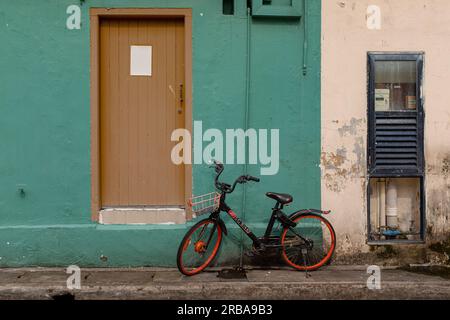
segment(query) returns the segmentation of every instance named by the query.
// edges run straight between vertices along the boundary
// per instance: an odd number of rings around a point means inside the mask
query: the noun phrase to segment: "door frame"
[[[192,133],[192,9],[187,8],[90,8],[90,99],[91,121],[91,215],[92,221],[98,221],[101,208],[100,187],[100,112],[100,74],[99,70],[100,64],[100,42],[99,33],[100,19],[106,17],[129,18],[183,18],[184,22],[185,38],[185,97],[185,128]],[[185,164],[185,204],[191,195],[192,189],[192,164]],[[193,218],[191,212],[186,209],[186,220]]]

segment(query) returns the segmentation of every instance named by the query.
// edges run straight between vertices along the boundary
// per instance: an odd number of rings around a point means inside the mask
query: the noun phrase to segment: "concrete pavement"
[[[450,281],[447,273],[426,267],[411,267],[407,270],[391,267],[381,269],[381,290],[369,290],[366,283],[369,276],[366,266],[329,266],[310,274],[307,278],[304,273],[287,268],[265,269],[250,269],[239,279],[218,277],[219,269],[213,269],[193,277],[182,276],[176,269],[158,268],[108,269],[81,269],[81,289],[68,290],[66,283],[69,276],[64,268],[36,268],[0,269],[0,299],[169,299],[450,299]]]

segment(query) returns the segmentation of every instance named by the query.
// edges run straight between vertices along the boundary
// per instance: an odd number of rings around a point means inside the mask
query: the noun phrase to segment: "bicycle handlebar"
[[[243,184],[249,181],[260,182],[260,179],[256,177],[249,175],[243,175],[237,178],[232,185],[225,183],[219,181],[219,177],[222,173],[224,169],[224,165],[216,160],[212,160],[215,166],[216,175],[215,180],[215,187],[225,193],[232,193],[234,190],[237,184]]]
[[[256,177],[248,175],[247,178],[249,181],[260,182],[260,179]]]

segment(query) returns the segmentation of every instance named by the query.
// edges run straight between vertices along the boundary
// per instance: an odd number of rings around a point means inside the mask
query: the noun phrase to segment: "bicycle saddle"
[[[267,192],[266,195],[266,196],[275,200],[282,204],[287,204],[292,202],[293,201],[293,197],[291,195],[287,194],[275,193],[271,192]]]

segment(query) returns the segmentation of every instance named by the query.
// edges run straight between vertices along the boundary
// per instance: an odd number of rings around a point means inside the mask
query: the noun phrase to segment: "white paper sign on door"
[[[132,45],[130,50],[131,54],[130,55],[131,59],[130,64],[130,75],[135,76],[152,76],[152,46],[136,46]]]

